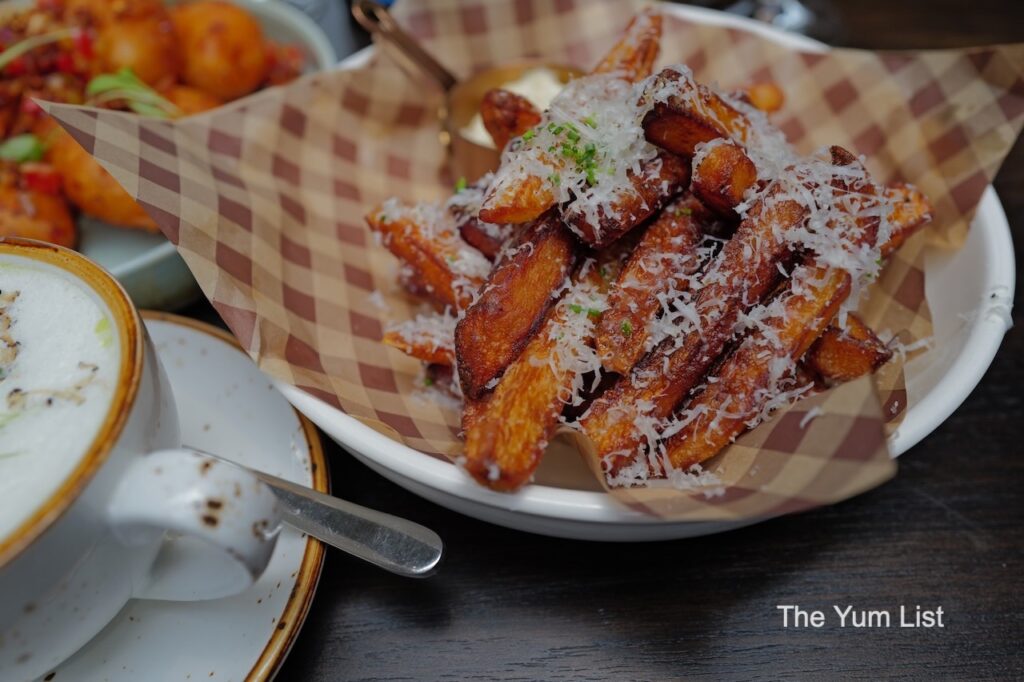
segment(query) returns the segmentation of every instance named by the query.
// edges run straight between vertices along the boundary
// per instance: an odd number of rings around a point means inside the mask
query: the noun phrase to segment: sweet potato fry
[[[642,121],[646,137],[649,142],[674,153],[691,157],[697,144],[724,137],[746,144],[751,136],[751,124],[746,116],[706,86],[696,83],[690,74],[673,68],[667,68],[658,75],[645,90],[644,97],[656,100],[653,106]],[[664,98],[657,93],[672,92]]]
[[[447,215],[439,209],[418,206],[414,207],[395,203],[380,206],[365,217],[370,229],[381,234],[384,245],[412,271],[406,280],[414,283],[430,296],[444,305],[459,309],[467,307],[482,283],[490,267],[486,259],[461,239]]]
[[[485,195],[493,177],[489,172],[467,187],[458,190],[446,201],[446,207],[454,219],[462,238],[469,244],[480,251],[489,260],[494,260],[507,240],[511,237],[514,231],[515,225],[484,223],[479,218],[479,212]]]
[[[693,174],[691,182],[691,191],[707,206],[720,215],[727,217],[735,217],[734,207],[741,203],[746,192],[758,182],[756,167],[741,147],[730,140],[719,138],[709,143],[693,158]]]
[[[706,209],[693,197],[689,195],[668,205],[660,216],[648,227],[630,256],[609,295],[608,306],[602,313],[596,336],[596,346],[604,368],[625,375],[645,353],[650,323],[661,310],[660,295],[671,289],[683,290],[687,287],[686,280],[700,265],[696,251],[702,237],[701,223],[707,218]]]
[[[644,164],[639,175],[629,172],[631,190],[623,193],[607,207],[599,205],[597,225],[593,225],[582,212],[565,213],[565,220],[572,226],[583,241],[594,248],[601,248],[615,241],[655,213],[686,187],[690,180],[690,166],[676,155],[662,152],[654,161]]]
[[[662,29],[662,16],[649,9],[636,15],[627,27],[622,37],[593,69],[592,73],[613,73],[620,74],[631,82],[636,82],[650,75],[659,51]]]
[[[558,291],[571,270],[576,258],[577,241],[557,216],[549,215],[527,228],[521,236],[518,245],[504,256],[491,272],[478,297],[468,308],[455,330],[455,344],[458,367],[463,393],[470,398],[478,398],[520,353],[541,324],[554,299],[552,294]]]
[[[448,315],[421,315],[386,330],[382,340],[384,344],[391,346],[410,356],[430,364],[448,366],[454,365],[453,335],[455,318]]]
[[[478,250],[489,260],[493,262],[498,255],[511,230],[503,230],[504,226],[483,223],[474,217],[459,222],[459,230],[462,237],[466,242]]]
[[[489,223],[518,224],[537,219],[555,204],[556,198],[548,182],[535,174],[509,181],[499,176],[498,182],[492,187],[484,204],[479,213],[479,219]],[[560,164],[552,164],[560,168]]]
[[[603,254],[600,261],[586,261],[573,279],[573,286],[552,309],[540,330],[529,342],[523,352],[509,367],[492,393],[476,401],[464,419],[466,470],[483,484],[498,490],[514,490],[526,483],[533,474],[558,423],[558,418],[572,395],[580,370],[577,355],[589,354],[596,324],[590,307],[608,289],[608,281],[617,276],[618,262],[611,254]]]
[[[523,174],[520,169],[511,169],[504,164],[498,172],[479,213],[479,219],[489,223],[523,223],[537,219],[558,201],[547,176],[558,173],[565,168],[566,161],[563,156],[550,152],[540,154],[540,165],[548,169],[543,177],[533,172]],[[592,74],[617,74],[630,81],[641,79],[649,75],[660,46],[661,16],[653,12],[643,12],[635,17],[627,28],[623,37],[598,64]]]
[[[851,278],[846,271],[811,264],[802,287],[789,287],[779,300],[783,313],[764,322],[771,331],[756,330],[724,362],[715,382],[711,383],[686,406],[684,414],[693,417],[682,429],[664,441],[665,454],[672,466],[683,470],[708,459],[719,452],[761,416],[771,398],[779,394],[778,377],[774,377],[779,360],[796,361],[825,329],[849,293]]]
[[[767,82],[755,83],[744,88],[743,93],[752,106],[766,113],[771,113],[777,111],[782,108],[785,100],[785,96],[781,88],[775,82]]]
[[[912,185],[899,183],[884,189],[887,197],[895,203],[890,217],[890,221],[892,229],[888,240],[881,246],[881,254],[883,258],[887,257],[900,247],[909,237],[931,220],[931,207],[927,199],[922,192]]]
[[[708,283],[698,292],[695,307],[701,323],[699,328],[681,338],[667,338],[637,363],[630,374],[622,377],[604,394],[596,399],[581,421],[581,425],[613,473],[630,461],[644,440],[635,424],[645,419],[659,420],[668,416],[678,403],[699,381],[725,348],[741,312],[754,305],[770,292],[778,276],[776,265],[786,254],[786,245],[775,238],[776,231],[784,231],[799,224],[807,214],[806,209],[795,201],[777,198],[773,192],[768,192],[772,200],[758,202],[730,240],[716,257],[704,278]]]
[[[521,135],[541,122],[541,112],[526,98],[504,89],[496,88],[485,93],[480,106],[480,113],[485,128],[491,136],[497,149],[502,150],[511,138]]]
[[[849,314],[846,318],[844,328],[833,322],[814,343],[803,357],[803,364],[828,383],[843,383],[873,372],[890,359],[893,353],[857,315]]]
[[[705,283],[697,295],[694,310],[701,323],[684,337],[666,339],[639,362],[628,376],[624,377],[595,401],[580,423],[613,474],[633,459],[645,439],[637,422],[664,419],[697,384],[726,348],[741,313],[755,305],[769,293],[778,278],[777,267],[787,259],[788,247],[780,235],[801,224],[809,212],[805,206],[788,197],[780,185],[773,185],[751,208],[732,239],[727,242],[703,278]],[[835,146],[832,150],[832,165],[841,166],[857,161],[847,152]],[[874,239],[876,224],[861,227],[865,239]]]

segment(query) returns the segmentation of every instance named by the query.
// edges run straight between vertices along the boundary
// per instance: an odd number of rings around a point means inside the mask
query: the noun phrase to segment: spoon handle
[[[255,472],[258,477],[273,490],[284,509],[285,520],[288,524],[345,552],[399,575],[424,579],[437,571],[443,554],[443,542],[437,533],[417,523],[388,514],[369,509],[262,472]]]
[[[444,552],[443,541],[434,531],[414,522],[367,508],[260,471],[255,470],[191,446],[186,446],[200,453],[250,471],[272,490],[281,504],[285,523],[336,548],[391,572],[405,577],[422,578],[428,577],[437,571]]]

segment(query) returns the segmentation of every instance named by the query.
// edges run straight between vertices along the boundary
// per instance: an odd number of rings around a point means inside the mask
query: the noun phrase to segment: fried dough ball
[[[181,61],[174,26],[167,14],[163,12],[140,18],[121,19],[109,23],[100,30],[95,45],[96,54],[103,71],[114,74],[124,68],[130,69],[141,81],[153,86],[174,82],[180,71]]]
[[[160,91],[162,95],[181,110],[183,116],[199,113],[222,105],[223,101],[202,90],[188,86],[175,84]]]
[[[64,16],[67,21],[73,24],[86,24],[99,27],[121,19],[140,18],[164,13],[163,0],[64,0]]]
[[[179,46],[183,61],[182,78],[184,82],[225,100],[234,99],[254,91],[265,79],[269,65],[263,33],[259,23],[245,10],[225,2],[213,1],[201,1],[177,6],[171,9],[171,15],[180,41]]]
[[[72,248],[76,245],[77,238],[76,228],[66,201],[59,195],[23,189],[9,185],[0,185],[0,237],[12,236],[33,239]]]
[[[96,161],[67,133],[61,133],[55,138],[48,152],[48,158],[62,178],[65,193],[71,202],[84,213],[114,225],[151,231],[158,229],[154,222],[105,169]]]

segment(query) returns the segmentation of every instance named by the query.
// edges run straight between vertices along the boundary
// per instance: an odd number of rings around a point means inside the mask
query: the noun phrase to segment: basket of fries
[[[854,51],[800,52],[753,34],[709,24],[684,13],[610,3],[560,3],[517,19],[513,31],[532,47],[555,26],[581,26],[587,40],[552,46],[542,56],[585,68],[543,110],[508,92],[484,98],[483,122],[503,148],[498,168],[479,178],[453,178],[438,140],[435,111],[403,86],[405,76],[381,55],[337,73],[318,74],[199,119],[162,123],[61,106],[50,111],[135,196],[173,241],[236,336],[293,401],[344,444],[401,483],[446,504],[510,524],[478,507],[512,510],[536,496],[555,442],[581,463],[566,489],[587,489],[623,512],[600,513],[620,524],[745,522],[841,500],[883,482],[896,471],[886,440],[912,409],[904,361],[933,334],[923,280],[926,246],[961,244],[981,195],[1024,121],[1011,53],[991,47],[981,65],[975,53],[879,55]],[[528,55],[481,37],[500,24],[502,8],[489,7],[468,33],[463,3],[395,10],[444,59],[478,48],[477,58],[497,62]],[[977,107],[974,118],[950,118],[969,96]],[[432,483],[416,477],[440,466],[446,473]],[[544,524],[524,525],[543,532],[580,534]],[[938,62],[947,66],[938,92],[933,86]]]

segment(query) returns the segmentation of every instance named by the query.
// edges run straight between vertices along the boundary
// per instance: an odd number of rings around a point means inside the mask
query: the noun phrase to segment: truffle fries
[[[528,99],[510,91],[498,88],[486,92],[479,108],[484,127],[491,136],[497,149],[504,149],[510,139],[521,135],[541,122],[542,115]]]
[[[668,206],[646,229],[618,277],[608,297],[608,306],[602,313],[596,336],[596,346],[603,365],[607,370],[627,374],[646,351],[651,325],[663,308],[663,298],[669,291],[682,292],[688,288],[688,279],[702,264],[699,248],[703,238],[703,228],[711,218],[701,202],[689,195]]]
[[[793,283],[780,298],[778,315],[767,320],[764,327],[755,331],[726,359],[716,377],[683,411],[684,427],[663,442],[665,455],[672,467],[684,470],[713,456],[744,431],[760,421],[768,407],[783,397],[783,404],[790,401],[784,392],[795,384],[789,370],[824,330],[850,292],[851,277],[847,271],[812,265],[792,274],[789,282]]]
[[[460,237],[450,215],[437,207],[409,206],[390,200],[365,216],[370,229],[381,235],[383,244],[409,269],[408,281],[443,306],[459,309],[468,307],[490,268],[487,261]]]
[[[722,138],[728,138],[745,145],[753,141],[754,129],[747,117],[733,104],[706,86],[695,82],[688,69],[668,68],[659,73],[648,87],[645,96],[653,100],[653,106],[642,121],[647,140],[661,148],[681,155],[692,156],[699,144]]]
[[[535,220],[559,201],[558,197],[567,187],[570,175],[583,175],[591,186],[598,183],[597,145],[590,141],[597,123],[595,117],[614,112],[609,108],[623,100],[631,84],[649,75],[658,51],[661,32],[661,15],[645,11],[635,17],[620,40],[589,75],[571,82],[553,102],[538,127],[514,140],[506,152],[512,159],[502,164],[480,211],[480,219],[491,223],[521,223]],[[646,167],[628,177],[616,178],[619,192],[610,192],[611,199],[620,193],[635,193],[635,183],[654,184],[661,181],[651,160],[645,159]],[[578,110],[581,104],[595,108],[589,114]]]
[[[456,190],[455,194],[446,201],[446,207],[454,219],[460,234],[465,242],[477,249],[489,260],[493,261],[499,254],[503,245],[513,236],[516,226],[493,224],[480,221],[478,215],[483,197],[488,188],[492,178],[492,174],[487,174],[470,185]]]
[[[596,369],[596,355],[591,347],[596,323],[610,279],[615,278],[618,260],[606,252],[599,262],[590,257],[581,265],[568,288],[549,313],[542,327],[531,339],[521,354],[509,367],[493,391],[476,402],[464,417],[465,453],[465,469],[483,484],[498,490],[514,490],[528,481],[536,469],[566,404],[572,403],[585,372]]]
[[[639,362],[628,376],[624,376],[594,402],[580,423],[613,473],[631,460],[644,441],[642,430],[636,428],[637,421],[664,419],[700,380],[722,352],[731,338],[740,314],[767,295],[779,276],[777,266],[790,249],[780,234],[799,225],[807,215],[807,207],[787,197],[779,185],[758,201],[703,276],[704,285],[697,294],[693,309],[698,322],[693,330],[679,338],[667,338]]]
[[[693,159],[693,169],[690,190],[697,197],[709,208],[725,218],[736,218],[735,208],[742,202],[747,191],[756,186],[758,180],[756,167],[741,146],[726,138],[717,138],[706,144]]]
[[[367,219],[404,264],[401,281],[446,310],[390,329],[383,341],[427,363],[433,377],[457,377],[464,400],[465,469],[480,482],[497,490],[514,490],[530,480],[555,429],[562,421],[581,430],[593,441],[612,485],[631,485],[703,462],[779,408],[810,392],[875,371],[892,353],[854,313],[856,297],[894,250],[931,217],[927,199],[911,185],[877,186],[854,156],[835,146],[824,156],[800,158],[761,112],[781,107],[782,91],[766,83],[729,96],[697,83],[684,65],[650,76],[660,37],[660,17],[645,12],[632,21],[624,37],[589,75],[570,83],[543,114],[512,94],[492,90],[481,107],[486,126],[504,152],[499,170],[460,190],[442,206],[409,208],[390,201]]]
[[[834,321],[815,342],[803,358],[803,364],[827,384],[847,382],[873,372],[892,357],[892,352],[856,314],[849,313],[842,327]]]
[[[577,255],[577,242],[556,216],[547,216],[529,226],[493,269],[475,301],[467,309],[455,329],[455,346],[462,391],[468,398],[477,398],[486,390],[493,387],[493,383],[522,351],[541,324],[554,299],[554,295],[571,271]]]

